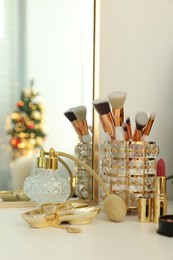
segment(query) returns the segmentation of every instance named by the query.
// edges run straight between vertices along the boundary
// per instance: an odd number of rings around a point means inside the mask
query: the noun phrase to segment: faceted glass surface
[[[126,202],[128,209],[136,209],[138,197],[142,195],[154,193],[154,187],[156,171],[156,159],[159,153],[159,147],[153,142],[148,143],[140,141],[141,142],[134,142],[118,141],[114,140],[112,141],[106,141],[99,146],[99,174],[107,186],[111,193],[117,194],[124,198]],[[102,188],[99,188],[99,199],[102,200],[105,198],[105,194]]]
[[[70,182],[66,179],[62,177],[60,173],[57,172],[57,170],[45,169],[43,169],[40,171],[37,170],[35,175],[32,175],[26,178],[24,184],[24,190],[26,194],[32,201],[36,201],[40,204],[47,203],[60,203],[66,201],[69,197],[71,190]]]
[[[74,165],[74,169],[75,187],[75,195],[82,198],[87,199],[92,199],[92,185],[93,181],[92,180],[92,176],[82,167],[76,163]],[[92,167],[92,143],[88,143],[80,142],[82,143],[78,143],[75,148],[75,154],[77,158],[84,162],[91,167]]]

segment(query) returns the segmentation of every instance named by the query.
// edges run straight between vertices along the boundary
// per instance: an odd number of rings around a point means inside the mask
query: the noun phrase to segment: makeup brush
[[[124,135],[124,140],[127,141],[130,139],[128,137],[127,124],[123,122],[122,127],[123,125]]]
[[[106,100],[97,99],[93,101],[93,105],[96,110],[98,113],[99,114],[101,123],[103,127],[104,131],[108,133],[110,138],[113,139],[115,139],[115,129],[114,125],[115,125],[112,114],[111,113],[109,102]]]
[[[156,113],[154,112],[152,112],[147,123],[145,128],[144,129],[143,133],[142,138],[143,141],[147,141],[148,139],[148,137],[150,133],[151,129],[155,119]]]
[[[135,129],[133,137],[133,141],[140,141],[142,136],[142,131],[146,125],[147,121],[148,121],[148,117],[146,113],[141,111],[142,112],[138,112],[135,117],[136,128]]]
[[[130,118],[128,115],[126,118],[127,130],[127,132],[129,140],[132,140],[132,132],[131,125]]]
[[[123,91],[114,91],[116,92],[111,92],[113,93],[108,94],[108,98],[110,103],[112,107],[113,119],[114,117],[115,125],[118,126],[122,126],[122,124],[124,121],[124,110],[123,106],[126,99],[127,93]]]
[[[64,113],[65,117],[70,121],[72,125],[78,136],[80,143],[82,140],[82,135],[79,130],[78,127],[77,121],[77,117],[75,115],[72,111],[67,111],[65,112]]]
[[[74,113],[77,118],[77,122],[78,126],[79,129],[82,134],[83,141],[85,142],[89,142],[91,138],[90,137],[89,133],[88,124],[86,118],[87,111],[86,107],[82,105],[83,106],[77,106],[72,108],[72,109]]]
[[[123,91],[116,91],[109,94],[108,93],[108,98],[110,103],[112,107],[112,111],[115,124],[116,129],[115,127],[116,139],[119,140],[124,140],[124,132],[122,126],[123,121],[124,123],[124,110],[123,106],[126,99],[127,93]]]

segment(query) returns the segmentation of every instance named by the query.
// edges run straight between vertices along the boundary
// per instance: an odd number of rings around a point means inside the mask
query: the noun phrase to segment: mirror
[[[10,189],[10,182],[9,159],[8,140],[6,143],[6,130],[4,130],[4,124],[6,116],[12,113],[16,108],[16,103],[20,98],[21,91],[24,87],[28,87],[28,83],[31,79],[35,80],[35,89],[40,93],[45,109],[45,118],[46,132],[47,136],[43,146],[46,151],[52,147],[57,150],[69,153],[74,155],[74,147],[79,141],[70,122],[65,118],[64,113],[68,108],[84,104],[87,108],[87,116],[88,124],[93,126],[92,104],[94,89],[94,63],[95,21],[95,13],[96,5],[95,0],[79,0],[75,1],[67,0],[63,1],[51,0],[22,0],[6,1],[1,0],[4,10],[4,21],[9,20],[5,18],[11,17],[9,23],[1,23],[2,31],[0,41],[0,54],[3,60],[0,65],[0,87],[1,93],[6,87],[6,92],[2,97],[5,104],[4,112],[1,104],[2,119],[1,120],[1,132],[2,140],[0,161],[2,162],[1,174],[0,178],[1,182],[0,190],[5,190]]]

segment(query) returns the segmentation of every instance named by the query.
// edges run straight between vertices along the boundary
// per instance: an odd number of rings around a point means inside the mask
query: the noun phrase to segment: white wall
[[[125,105],[125,114],[130,116],[133,123],[136,112],[141,111],[149,112],[157,111],[156,119],[151,132],[151,140],[155,140],[160,147],[160,157],[164,158],[166,163],[166,175],[173,174],[173,137],[172,133],[173,125],[172,102],[173,94],[173,6],[173,1],[167,0],[101,0],[100,26],[100,98],[106,97],[107,94],[115,90],[124,90],[128,93]],[[173,185],[170,181],[168,184],[168,194],[169,198],[173,199]]]

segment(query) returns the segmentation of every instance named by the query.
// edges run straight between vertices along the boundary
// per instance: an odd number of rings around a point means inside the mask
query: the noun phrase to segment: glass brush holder
[[[81,198],[86,199],[92,199],[92,186],[93,188],[92,180],[92,176],[87,172],[85,168],[80,165],[76,163],[74,164],[74,168],[75,188],[75,195]],[[79,159],[85,163],[89,166],[92,167],[92,143],[90,142],[79,142],[75,147],[75,156]]]
[[[138,197],[144,195],[154,195],[154,187],[156,171],[156,159],[159,153],[159,148],[155,142],[133,141],[124,141],[112,140],[110,141],[106,141],[99,146],[99,172],[100,176],[103,180],[111,193],[120,195],[126,202],[127,207],[129,210],[133,209],[137,209],[138,203]],[[99,198],[101,202],[105,198],[105,194],[103,190],[99,186]]]

